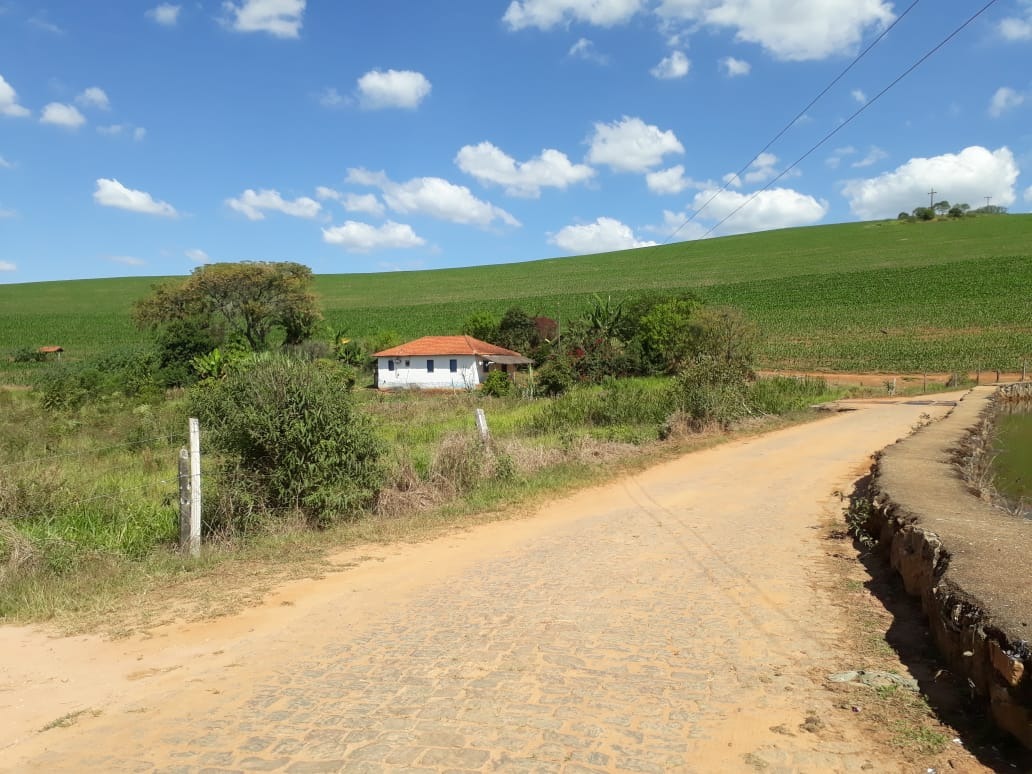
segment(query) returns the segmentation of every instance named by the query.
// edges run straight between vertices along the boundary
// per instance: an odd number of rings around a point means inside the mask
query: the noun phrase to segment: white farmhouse
[[[427,336],[373,354],[377,359],[377,388],[382,389],[417,388],[424,389],[474,389],[482,383],[488,370],[501,369],[512,375],[516,366],[533,362],[517,352],[487,343],[466,335],[452,336]]]

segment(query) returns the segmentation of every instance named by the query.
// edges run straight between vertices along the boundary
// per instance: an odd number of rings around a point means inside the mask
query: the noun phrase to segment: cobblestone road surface
[[[384,598],[379,612],[350,621],[344,602],[319,605],[285,631],[253,635],[236,659],[218,673],[157,682],[151,695],[39,735],[10,757],[7,770],[165,772],[445,772],[887,771],[894,762],[873,758],[847,713],[835,708],[821,684],[824,674],[857,666],[839,661],[835,648],[840,619],[822,587],[819,526],[834,510],[833,490],[850,482],[868,455],[906,433],[928,407],[885,404],[692,455],[553,504],[536,516],[533,534],[472,556],[477,540],[458,545],[464,559],[404,593],[392,593],[390,570],[375,582],[343,592]]]

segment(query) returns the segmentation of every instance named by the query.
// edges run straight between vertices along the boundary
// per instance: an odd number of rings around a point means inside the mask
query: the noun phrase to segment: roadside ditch
[[[909,594],[919,598],[936,646],[953,673],[966,679],[973,700],[982,703],[998,726],[1032,750],[1032,528],[1032,521],[1012,514],[994,504],[983,484],[990,451],[992,417],[998,401],[1032,401],[1032,383],[973,389],[946,418],[929,425],[882,451],[876,463],[869,492],[871,507],[862,528],[875,539]]]

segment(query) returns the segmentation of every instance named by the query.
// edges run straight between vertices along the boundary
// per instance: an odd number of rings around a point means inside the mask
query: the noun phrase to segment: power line
[[[709,229],[701,238],[707,237],[741,210],[802,162],[877,101],[881,97],[942,48],[993,5],[998,1],[990,0],[984,6],[965,21],[951,33],[925,54],[840,124],[833,129],[789,166]]]
[[[740,178],[762,154],[768,150],[847,74],[921,1],[915,0],[858,55],[819,93],[787,123],[782,127],[780,131],[737,172],[728,178],[721,189],[714,193],[711,197],[668,236],[664,243],[668,243],[687,225],[711,204],[719,195],[727,190],[733,180]]]

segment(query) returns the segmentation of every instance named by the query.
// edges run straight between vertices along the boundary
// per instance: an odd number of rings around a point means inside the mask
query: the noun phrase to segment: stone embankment
[[[980,453],[988,435],[983,431],[997,400],[1032,400],[1032,383],[998,388],[976,388],[969,393],[945,419],[923,427],[913,435],[887,448],[878,459],[872,485],[872,510],[866,529],[878,539],[909,593],[920,597],[936,644],[953,672],[967,677],[974,697],[986,703],[995,723],[1032,749],[1032,534],[1032,520],[1016,517],[984,500],[962,473],[972,455]]]

